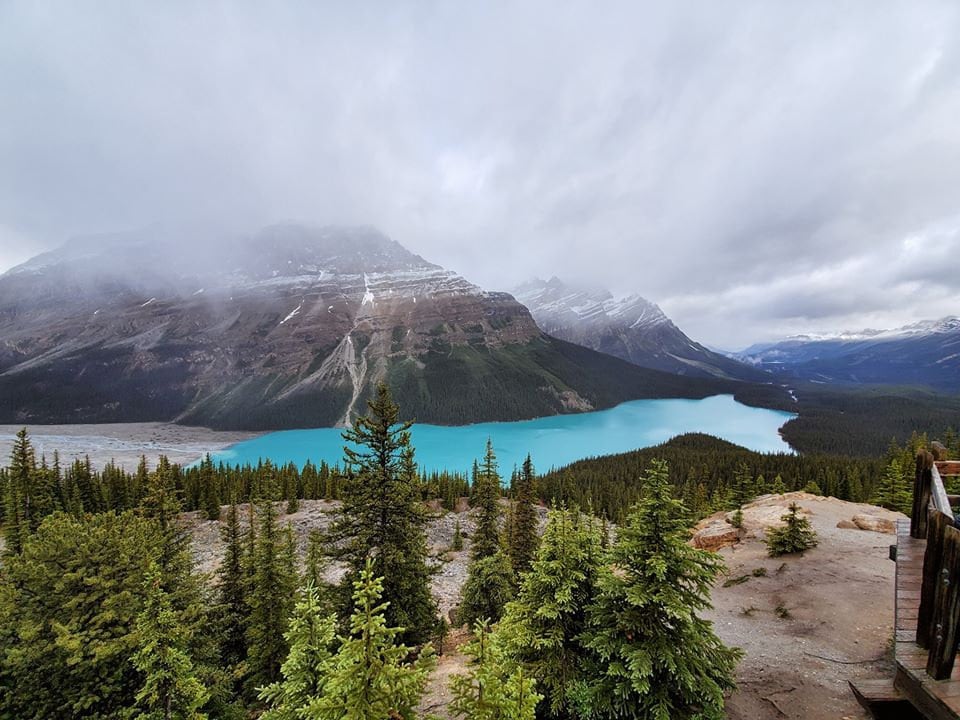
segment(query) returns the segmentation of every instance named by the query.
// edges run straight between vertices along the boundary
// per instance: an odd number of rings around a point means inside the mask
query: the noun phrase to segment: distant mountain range
[[[792,378],[827,383],[921,385],[952,393],[960,392],[960,317],[949,317],[938,320],[916,323],[896,329],[796,336],[774,343],[757,344],[735,354],[736,358],[773,373],[779,378]]]
[[[512,291],[517,299],[528,307],[540,328],[548,334],[628,361],[639,366],[692,377],[721,378],[754,381],[769,381],[769,376],[757,368],[711,350],[689,338],[653,303],[636,294],[618,300],[607,290],[583,289],[554,277],[547,281],[534,279]]]
[[[371,228],[286,225],[271,226],[249,236],[215,238],[161,229],[84,238],[37,257],[0,276],[0,423],[110,422],[168,420],[220,428],[268,429],[342,424],[365,410],[364,402],[377,380],[388,380],[406,416],[426,422],[453,423],[514,419],[607,407],[628,399],[651,397],[699,397],[733,390],[735,385],[710,375],[733,377],[697,357],[717,357],[692,343],[680,364],[663,363],[659,369],[679,368],[704,378],[682,377],[641,367],[543,333],[526,308],[508,294],[483,291],[455,273],[432,264]],[[673,325],[649,309],[650,330],[669,340]],[[625,317],[638,318],[632,306]]]

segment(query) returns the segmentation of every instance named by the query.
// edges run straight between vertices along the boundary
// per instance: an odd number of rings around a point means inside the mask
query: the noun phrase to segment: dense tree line
[[[679,436],[661,445],[621,454],[583,460],[547,473],[538,479],[539,497],[546,503],[563,503],[587,507],[615,521],[622,520],[626,510],[641,497],[642,488],[637,479],[653,459],[665,459],[669,465],[670,481],[676,496],[682,498],[695,517],[701,517],[718,510],[733,510],[752,497],[766,493],[804,490],[857,502],[868,502],[875,494],[891,462],[898,462],[895,492],[912,492],[915,450],[926,445],[927,437],[913,432],[903,446],[891,441],[883,455],[875,457],[857,457],[754,452],[710,436],[698,434]],[[942,436],[959,457],[960,451],[955,434],[947,432]],[[896,509],[909,508],[908,500]]]

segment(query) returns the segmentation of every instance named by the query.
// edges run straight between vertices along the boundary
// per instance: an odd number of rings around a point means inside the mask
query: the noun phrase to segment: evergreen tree
[[[506,554],[498,550],[494,555],[484,557],[471,561],[468,567],[468,575],[461,592],[461,603],[457,611],[456,619],[458,624],[472,625],[481,620],[497,621],[501,616],[507,603],[514,597],[514,575]]]
[[[582,711],[591,717],[696,719],[723,719],[723,694],[734,686],[734,669],[741,652],[725,647],[707,622],[696,613],[709,607],[710,587],[724,565],[718,556],[689,546],[686,514],[682,503],[671,496],[666,462],[654,461],[643,480],[643,498],[631,511],[610,553],[611,565],[601,569],[598,595],[588,611],[588,627],[581,637],[590,654],[584,680],[579,685],[576,696]]]
[[[342,638],[340,648],[329,664],[322,695],[309,706],[301,716],[310,720],[367,720],[393,718],[413,720],[429,674],[435,663],[430,647],[423,650],[414,661],[409,660],[413,648],[396,643],[403,632],[401,628],[388,626],[385,617],[387,605],[381,602],[384,582],[374,576],[373,563],[368,561],[354,585],[354,612],[350,619],[350,635]]]
[[[209,694],[195,675],[193,663],[187,648],[187,633],[173,610],[169,596],[162,588],[160,571],[152,561],[145,576],[145,602],[136,622],[139,648],[132,658],[133,664],[144,676],[143,684],[136,697],[138,711],[135,717],[139,720],[205,720],[206,715],[198,711],[209,698]]]
[[[324,615],[317,590],[309,581],[296,605],[285,639],[291,649],[281,668],[282,680],[260,689],[259,698],[268,704],[269,709],[261,716],[261,720],[299,720],[310,705],[319,700],[325,687],[335,637],[336,615]]]
[[[454,534],[451,546],[451,550],[458,552],[463,549],[463,541],[461,527],[459,519],[456,519]]]
[[[536,684],[532,677],[526,674],[522,666],[516,667],[508,674],[504,669],[506,665],[501,653],[497,651],[488,623],[478,621],[474,626],[474,639],[465,646],[464,652],[470,659],[468,675],[454,675],[450,686],[453,698],[449,708],[454,716],[468,720],[534,720],[536,706],[542,696],[536,692]]]
[[[217,478],[215,473],[212,459],[208,453],[201,462],[199,467],[200,479],[200,488],[204,512],[208,520],[219,520],[220,514],[220,505],[219,492],[217,486]]]
[[[345,461],[349,471],[342,490],[343,504],[340,517],[333,529],[329,541],[331,547],[340,547],[336,554],[350,566],[342,587],[346,590],[359,576],[367,559],[373,558],[375,575],[383,578],[384,596],[389,624],[404,628],[402,641],[414,644],[426,643],[432,637],[437,615],[436,606],[429,589],[429,574],[426,564],[425,520],[410,439],[410,422],[399,422],[399,407],[392,401],[388,387],[381,382],[373,400],[368,402],[369,414],[358,418],[353,426],[342,433],[348,445],[344,447]],[[344,604],[349,608],[350,598],[344,597]]]
[[[34,451],[25,427],[17,433],[11,453],[11,461],[6,476],[4,499],[4,533],[6,544],[6,552],[15,554],[21,551],[30,533],[35,529],[39,519],[36,512],[34,493],[34,486],[37,470]]]
[[[249,610],[246,593],[247,587],[244,569],[244,552],[243,537],[240,526],[238,508],[234,502],[228,507],[226,523],[220,533],[225,548],[223,560],[217,572],[218,580],[218,618],[221,664],[238,672],[246,657],[245,621]]]
[[[781,495],[786,493],[787,489],[784,483],[782,476],[779,473],[775,476],[771,490],[771,493]]]
[[[902,512],[909,515],[912,511],[912,492],[903,481],[903,470],[897,458],[890,460],[879,481],[870,500],[871,503],[888,509]]]
[[[325,553],[323,532],[314,528],[308,535],[307,549],[305,561],[305,571],[303,581],[304,586],[312,586],[318,597],[319,606],[326,611],[331,609],[332,598],[330,585],[326,580],[327,557]]]
[[[289,556],[286,533],[280,531],[276,525],[277,513],[272,501],[263,501],[258,510],[259,530],[255,542],[254,569],[252,586],[249,595],[249,613],[246,630],[247,650],[250,686],[254,688],[271,684],[279,678],[280,668],[288,650],[284,636],[293,605],[296,584],[295,569]]]
[[[497,470],[497,462],[492,443],[488,438],[482,467],[477,470],[474,485],[474,503],[477,509],[477,518],[476,527],[472,539],[471,557],[475,560],[491,556],[498,552],[502,548],[499,527],[500,512],[499,507],[500,484],[501,480]]]
[[[161,587],[180,627],[185,629],[179,646],[194,660],[199,674],[201,658],[208,658],[212,640],[189,550],[169,560],[166,570],[154,561],[164,553],[166,542],[156,522],[127,512],[90,515],[80,518],[60,512],[46,518],[26,542],[20,555],[6,557],[0,579],[0,717],[24,720],[69,717],[123,717],[133,706],[144,679],[132,661],[140,642],[136,621],[145,609],[145,578],[152,562],[159,573]]]
[[[538,542],[537,531],[537,518],[534,506],[535,488],[534,490],[535,477],[531,457],[527,455],[515,485],[516,490],[513,529],[509,549],[510,560],[514,573],[519,575],[527,570],[536,552]]]
[[[819,543],[816,534],[811,527],[808,519],[799,514],[800,507],[795,503],[790,503],[789,512],[780,518],[785,523],[782,527],[768,529],[766,542],[768,553],[771,557],[800,552],[814,547]]]
[[[585,629],[587,609],[595,592],[602,554],[601,532],[592,521],[586,522],[576,510],[556,509],[550,511],[538,551],[529,571],[522,577],[518,598],[507,605],[506,612],[497,631],[509,656],[521,664],[530,677],[535,677],[545,696],[544,716],[562,719],[571,715],[567,692],[578,678],[583,654],[578,638]]]

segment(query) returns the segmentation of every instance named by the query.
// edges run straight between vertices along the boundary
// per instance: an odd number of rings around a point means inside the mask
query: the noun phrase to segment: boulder
[[[698,529],[693,536],[692,543],[696,548],[713,551],[736,544],[740,538],[740,530],[725,522],[718,522],[714,521]]]
[[[837,523],[836,527],[842,529],[851,529],[858,530],[860,529],[852,520],[842,519]]]
[[[889,534],[896,534],[896,524],[894,519],[867,514],[857,514],[852,517],[852,521],[859,529],[864,530]]]

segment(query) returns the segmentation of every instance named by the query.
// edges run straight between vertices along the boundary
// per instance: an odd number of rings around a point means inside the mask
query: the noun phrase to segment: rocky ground
[[[875,530],[893,530],[893,520],[904,516],[871,506],[801,493],[767,497],[744,507],[744,530],[738,543],[719,549],[727,565],[727,575],[716,586],[712,595],[714,609],[708,614],[722,640],[746,651],[737,671],[739,688],[728,700],[728,717],[734,720],[773,720],[785,718],[816,720],[869,717],[856,702],[847,685],[848,680],[892,676],[891,652],[895,564],[888,559],[888,549],[896,536]],[[797,502],[819,536],[819,546],[799,556],[767,557],[763,538],[765,528],[774,523],[791,501]],[[722,514],[701,523],[701,530],[723,522]]]
[[[878,508],[800,493],[766,496],[744,507],[743,530],[732,528],[721,513],[699,523],[693,542],[717,550],[727,563],[727,574],[718,581],[712,596],[714,607],[708,614],[722,640],[746,651],[737,671],[738,688],[727,701],[730,720],[777,720],[784,718],[812,720],[867,719],[849,691],[847,680],[881,677],[892,672],[889,655],[892,632],[894,563],[888,559],[888,546],[894,542],[892,523],[899,515]],[[473,521],[463,502],[456,513],[431,506],[427,532],[430,561],[435,570],[432,589],[445,616],[455,606],[466,575]],[[797,502],[819,535],[820,545],[800,556],[768,558],[763,540],[765,528],[777,523],[791,501]],[[465,630],[451,631],[421,709],[441,716],[449,698],[448,679],[464,668],[464,658],[455,648],[466,641]],[[299,512],[279,518],[292,525],[302,554],[311,529],[329,527],[338,509],[338,503],[302,500]],[[209,572],[215,570],[222,552],[218,523],[204,520],[193,512],[187,516],[200,569]],[[464,536],[464,550],[455,552],[450,549],[457,521]],[[343,569],[330,567],[328,579],[335,580]]]
[[[89,456],[93,465],[98,468],[110,461],[133,471],[144,453],[152,468],[160,455],[166,455],[173,463],[184,464],[195,461],[208,452],[212,452],[258,435],[250,432],[216,431],[205,428],[152,422],[148,423],[123,423],[72,425],[29,425],[27,429],[38,457],[44,454],[50,461],[54,450],[58,451],[63,464],[71,463],[74,459]],[[0,458],[8,458],[17,432],[23,428],[19,425],[0,425]]]

